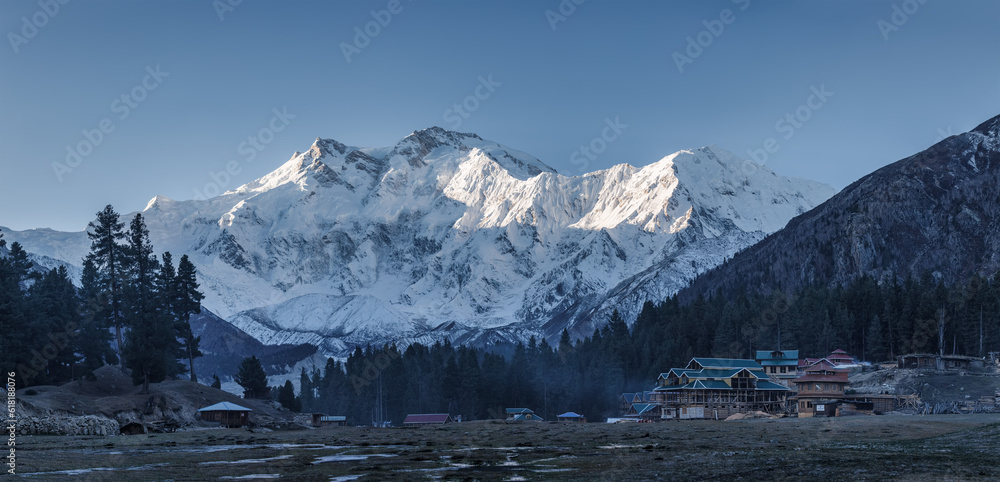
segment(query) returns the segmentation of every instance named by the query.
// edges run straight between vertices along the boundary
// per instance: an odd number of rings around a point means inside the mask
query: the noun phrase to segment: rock
[[[18,421],[21,434],[84,435],[105,435],[118,433],[119,425],[117,421],[103,417],[90,415],[91,416],[58,416],[36,417],[24,417]]]

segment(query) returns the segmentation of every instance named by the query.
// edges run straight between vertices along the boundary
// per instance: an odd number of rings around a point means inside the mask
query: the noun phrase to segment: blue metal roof
[[[558,417],[556,418],[582,418],[583,416],[574,412],[567,412],[556,416]]]

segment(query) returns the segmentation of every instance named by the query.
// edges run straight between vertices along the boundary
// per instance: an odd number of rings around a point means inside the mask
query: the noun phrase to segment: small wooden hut
[[[557,421],[570,422],[586,422],[586,418],[582,415],[571,411],[558,415],[557,416]]]
[[[447,412],[442,414],[408,414],[404,420],[403,425],[413,425],[436,424],[442,424],[454,422],[453,418]]]
[[[332,426],[346,426],[346,416],[339,416],[325,415],[321,413],[313,413],[311,416],[311,424],[313,427]]]
[[[201,419],[207,421],[218,422],[224,426],[233,428],[245,425],[248,421],[251,409],[229,402],[221,402],[210,406],[202,408],[198,410]]]

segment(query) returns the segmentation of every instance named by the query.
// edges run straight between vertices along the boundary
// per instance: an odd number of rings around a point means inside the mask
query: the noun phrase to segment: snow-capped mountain
[[[450,339],[454,342],[489,343],[537,335],[556,336],[566,327],[577,335],[589,335],[617,307],[630,322],[646,300],[663,300],[698,274],[784,226],[787,221],[831,197],[833,189],[820,183],[783,177],[714,146],[676,153],[641,168],[625,164],[575,177],[564,176],[532,156],[473,135],[430,128],[410,134],[391,148],[356,148],[322,138],[266,176],[209,200],[176,201],[157,196],[143,210],[156,250],[189,254],[198,269],[208,308],[266,344],[313,342],[329,354],[341,354],[356,344]],[[8,232],[8,241],[20,240],[31,252],[79,264],[89,245],[84,233]]]

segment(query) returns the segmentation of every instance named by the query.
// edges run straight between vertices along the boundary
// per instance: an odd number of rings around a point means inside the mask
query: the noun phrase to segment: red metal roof
[[[796,383],[807,382],[839,382],[844,383],[848,382],[848,377],[846,372],[834,374],[808,373],[791,381]]]
[[[451,419],[449,414],[408,414],[403,423],[406,424],[442,424],[447,422]]]

